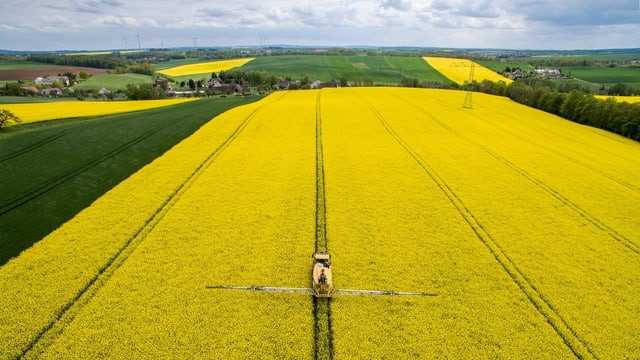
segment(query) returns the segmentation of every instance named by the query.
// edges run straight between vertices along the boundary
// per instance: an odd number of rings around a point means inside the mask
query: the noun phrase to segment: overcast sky
[[[640,0],[333,0],[191,0],[161,0],[153,1],[131,0],[0,0],[0,49],[19,50],[69,50],[133,49],[141,48],[193,46],[195,36],[197,46],[253,46],[283,44],[317,46],[341,46],[358,45],[381,46],[464,47],[527,49],[573,49],[640,48]]]

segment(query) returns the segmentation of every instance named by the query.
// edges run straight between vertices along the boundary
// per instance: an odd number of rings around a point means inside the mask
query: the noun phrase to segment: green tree
[[[632,88],[624,84],[620,83],[618,83],[611,87],[609,91],[609,95],[626,96],[631,95],[632,91]]]
[[[10,111],[5,109],[0,109],[0,128],[7,126],[11,123],[20,123],[21,121],[19,117],[14,114]]]
[[[21,84],[20,84],[16,82],[10,82],[12,83],[6,82],[2,94],[3,94],[7,96],[18,96],[22,95]]]
[[[547,112],[552,113],[558,115],[560,114],[560,109],[564,101],[565,94],[557,92],[552,92],[550,91],[543,94],[539,100],[537,107]]]
[[[415,88],[420,87],[420,83],[418,79],[417,78],[413,78],[405,77],[401,80],[401,84],[399,84],[403,87],[413,87]]]
[[[147,100],[158,99],[166,97],[166,93],[160,88],[156,88],[151,84],[142,84],[138,86],[134,84],[128,84],[125,93],[128,99],[133,100]]]
[[[572,90],[566,97],[563,103],[560,108],[560,115],[565,118],[571,120],[576,121],[578,120],[579,106],[582,99],[586,94],[578,90]]]

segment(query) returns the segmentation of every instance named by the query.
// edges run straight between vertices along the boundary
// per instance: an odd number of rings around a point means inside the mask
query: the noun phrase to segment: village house
[[[235,84],[237,83],[232,83],[228,84],[222,83],[216,78],[212,78],[210,81],[205,84],[205,86],[215,92],[220,93],[245,93],[249,91],[249,86],[245,84],[246,85]]]
[[[40,93],[42,96],[46,96],[53,97],[58,96],[62,94],[62,90],[58,88],[48,88],[40,91]]]
[[[508,78],[512,80],[515,80],[523,77],[523,73],[521,69],[518,68],[509,73]]]
[[[171,92],[172,90],[171,84],[168,79],[167,79],[163,77],[159,77],[154,80],[154,87],[159,87],[165,91],[166,92]]]
[[[546,69],[540,69],[530,70],[529,73],[541,78],[548,79],[561,79],[563,76],[560,70],[558,69],[548,69],[544,68]]]
[[[289,89],[291,85],[291,81],[282,81],[278,83],[278,88],[282,90],[287,90]]]
[[[20,88],[22,89],[21,90],[24,95],[35,95],[39,93],[39,91],[37,87],[33,86],[24,86]]]
[[[216,78],[212,78],[206,85],[208,88],[213,89],[218,89],[222,88],[222,83]]]
[[[35,85],[37,86],[41,86],[52,85],[56,81],[60,81],[64,86],[68,86],[70,85],[68,76],[48,76],[46,77],[37,77],[34,81]]]
[[[340,87],[340,83],[336,81],[327,81],[329,82],[325,82],[321,83],[319,87],[320,89],[325,88],[335,88]]]
[[[312,89],[333,88],[340,87],[340,83],[335,81],[321,82],[320,80],[316,80],[311,83],[310,88]]]

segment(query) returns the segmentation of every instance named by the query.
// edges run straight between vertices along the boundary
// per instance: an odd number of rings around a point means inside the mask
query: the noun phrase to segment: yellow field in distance
[[[7,104],[0,104],[0,108],[7,109],[16,115],[25,123],[79,117],[96,116],[128,112],[144,110],[174,105],[190,101],[198,100],[195,98],[184,98],[182,99],[144,100],[138,101],[72,101],[41,103]]]
[[[438,57],[424,57],[422,58],[434,68],[452,81],[461,85],[469,81],[471,67],[474,66],[474,73],[473,80],[480,82],[484,80],[489,80],[495,82],[502,81],[508,84],[513,81],[481,65],[466,59],[462,59]]]
[[[67,53],[64,55],[73,56],[82,56],[80,55],[87,56],[106,55],[112,54],[114,52],[112,51],[97,51],[95,52],[83,52],[71,53]]]
[[[640,96],[613,96],[599,95],[594,96],[598,99],[603,100],[607,100],[608,98],[612,98],[618,102],[639,103],[640,103]]]
[[[157,72],[170,76],[182,76],[217,72],[230,70],[230,69],[241,66],[253,60],[255,58],[244,58],[240,59],[225,60],[202,63],[183,65],[159,71]]]
[[[111,51],[105,51],[85,52],[65,53],[65,55],[82,56],[82,55],[87,56],[107,55],[112,54],[115,52],[119,52],[121,54],[128,54],[142,52],[142,50],[126,50],[120,51],[115,50]]]

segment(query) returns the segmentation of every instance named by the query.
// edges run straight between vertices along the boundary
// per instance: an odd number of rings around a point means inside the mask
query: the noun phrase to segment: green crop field
[[[15,70],[27,68],[40,67],[49,65],[51,64],[44,64],[19,60],[0,60],[0,71],[5,70]]]
[[[63,97],[55,97],[33,96],[0,96],[0,104],[5,104],[28,103],[33,103],[50,102],[73,101],[75,98]]]
[[[110,90],[125,89],[128,84],[133,84],[138,85],[146,83],[151,83],[153,82],[151,77],[146,75],[127,73],[129,74],[113,74],[95,75],[88,79],[79,83],[80,84],[74,86],[74,89],[82,90],[97,89],[104,87]]]
[[[636,60],[640,59],[640,53],[636,50],[630,49],[625,51],[599,52],[589,52],[581,54],[572,54],[568,55],[564,54],[558,54],[540,55],[532,56],[529,58],[533,60],[552,59],[556,59],[560,58],[567,59],[582,59],[602,61],[623,61]]]
[[[610,67],[566,67],[562,69],[563,73],[568,74],[573,77],[590,82],[599,84],[612,85],[618,83],[622,83],[636,86],[640,86],[640,68]]]
[[[224,99],[205,99],[165,108],[111,116],[54,121],[10,127],[0,131],[0,215],[0,266],[69,219],[112,187],[192,133],[219,113],[238,105],[253,101],[259,98],[232,97]]]
[[[376,84],[397,85],[405,77],[417,78],[422,81],[431,81],[443,83],[450,83],[447,79],[418,57],[365,56],[367,55],[353,56],[325,55],[288,55],[285,56],[259,57],[242,67],[243,71],[262,70],[272,74],[298,79],[303,73],[313,80],[318,79],[322,81],[339,80],[343,77],[352,82],[354,81],[370,79]]]
[[[635,86],[640,86],[640,68],[616,66],[617,67],[591,66],[536,66],[535,61],[541,60],[541,58],[528,58],[524,59],[486,60],[479,60],[478,63],[495,71],[503,71],[506,67],[515,68],[520,68],[524,71],[529,69],[542,68],[560,68],[564,74],[577,79],[599,85],[613,85],[619,83]],[[596,56],[590,57],[585,57],[585,59],[597,60],[605,60]]]
[[[506,59],[502,60],[479,60],[475,62],[494,71],[499,72],[504,71],[506,67],[513,68],[519,68],[525,71],[529,69],[536,69],[528,62],[516,59],[512,60],[513,59]]]

